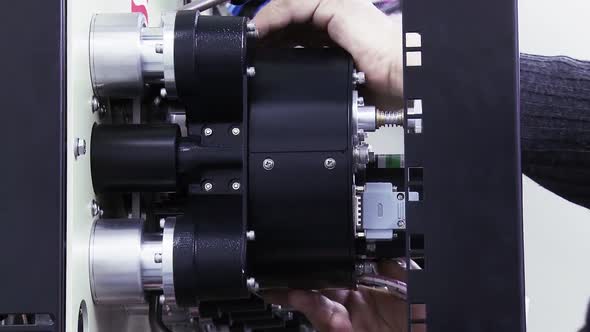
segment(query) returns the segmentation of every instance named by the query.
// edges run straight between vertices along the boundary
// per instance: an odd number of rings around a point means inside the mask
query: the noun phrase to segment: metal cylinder
[[[162,84],[166,87],[168,95],[175,96],[176,92],[174,73],[174,35],[175,13],[164,14],[161,27],[146,27],[146,20],[143,14],[137,13],[119,14],[98,14],[94,15],[91,22],[89,43],[91,79],[95,95],[102,97],[132,97],[141,95],[146,84]]]
[[[154,234],[144,235],[143,231],[144,221],[139,219],[100,219],[95,222],[91,234],[89,254],[90,276],[91,289],[94,302],[98,304],[131,304],[144,303],[144,290],[162,290],[162,261],[158,262],[154,258],[162,254],[162,234]]]
[[[133,192],[138,191],[161,192],[172,192],[177,190],[177,147],[180,131],[178,125],[97,125],[92,130],[91,153],[91,172],[95,192]]]

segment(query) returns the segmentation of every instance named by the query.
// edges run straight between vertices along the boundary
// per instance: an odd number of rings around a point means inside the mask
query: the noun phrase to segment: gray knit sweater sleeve
[[[579,61],[566,57],[550,57],[521,54],[521,116],[522,162],[523,172],[541,185],[570,201],[590,208],[590,62]]]

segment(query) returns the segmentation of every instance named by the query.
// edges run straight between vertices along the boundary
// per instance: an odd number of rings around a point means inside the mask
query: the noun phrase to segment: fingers
[[[261,36],[267,36],[269,32],[284,28],[290,24],[311,22],[317,27],[327,31],[331,39],[352,55],[359,69],[365,72],[370,86],[381,93],[386,93],[401,97],[402,86],[401,49],[401,20],[393,21],[377,9],[369,0],[274,0],[261,10],[254,20]]]
[[[315,328],[322,332],[353,332],[352,326],[348,312],[344,306],[339,303],[330,300],[318,292],[294,290],[292,291],[278,291],[269,293],[264,295],[266,301],[273,303],[286,306],[300,312],[305,315]]]

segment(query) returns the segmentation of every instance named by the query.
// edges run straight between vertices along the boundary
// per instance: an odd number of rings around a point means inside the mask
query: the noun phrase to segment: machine
[[[29,143],[42,150],[26,165],[42,168],[26,177],[10,162],[5,185],[21,201],[3,212],[7,221],[20,209],[22,221],[5,233],[13,240],[28,238],[39,247],[11,245],[23,258],[10,261],[0,293],[0,330],[21,331],[310,331],[314,329],[304,316],[288,308],[265,302],[261,294],[271,290],[298,289],[308,290],[374,288],[407,303],[408,330],[449,331],[524,331],[520,190],[514,22],[495,31],[463,31],[455,19],[467,19],[471,1],[455,0],[466,12],[457,12],[428,0],[403,3],[405,95],[401,108],[378,108],[365,87],[367,76],[356,68],[352,56],[337,47],[287,47],[261,42],[256,25],[247,17],[220,14],[253,14],[262,2],[235,1],[229,11],[223,1],[131,3],[131,10],[113,2],[83,8],[82,3],[54,1],[56,8],[44,3],[58,19],[40,22],[58,28],[52,37],[61,46],[38,60],[54,64],[43,69],[59,76],[52,83],[44,81],[30,87],[52,87],[51,110],[34,120],[35,139]],[[499,67],[484,73],[467,54],[455,54],[449,38],[437,29],[442,24],[463,37],[480,54],[486,41],[505,47],[495,56]],[[41,227],[34,208],[22,215],[25,192],[40,192],[42,185],[50,221]],[[408,267],[406,281],[378,276],[378,264],[389,260]],[[490,13],[514,21],[514,3],[508,0]],[[43,271],[47,274],[39,289],[12,287],[29,284]],[[439,8],[426,17],[418,18],[422,3]],[[485,304],[478,308],[465,301],[473,294]],[[426,318],[412,318],[416,305],[426,312]],[[463,68],[455,73],[448,64],[454,61]],[[9,248],[9,238],[2,238],[1,248]],[[26,67],[41,78],[43,70]],[[15,186],[27,178],[29,187]],[[32,34],[37,46],[43,42]],[[484,212],[492,205],[496,213]],[[38,106],[32,97],[29,107]]]

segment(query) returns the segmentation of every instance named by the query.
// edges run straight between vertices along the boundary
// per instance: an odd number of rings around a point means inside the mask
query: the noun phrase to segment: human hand
[[[273,0],[258,13],[254,20],[262,38],[272,32],[282,29],[293,23],[311,23],[321,29],[326,30],[332,40],[351,54],[354,59],[359,70],[365,72],[369,88],[378,94],[378,99],[388,99],[402,96],[403,87],[402,54],[402,42],[401,21],[399,17],[393,19],[380,12],[370,1],[364,0]]]
[[[369,332],[400,331],[407,331],[407,302],[391,294],[371,288],[361,286],[356,290],[307,291],[297,290],[272,292],[264,296],[267,302],[288,307],[300,312],[313,324],[314,328],[322,332],[356,332],[365,331]],[[380,274],[390,279],[405,280],[406,271],[395,262],[388,262],[379,267]],[[412,314],[415,319],[424,319],[425,313],[423,307],[419,307]],[[424,325],[414,325],[412,331],[424,331]]]

